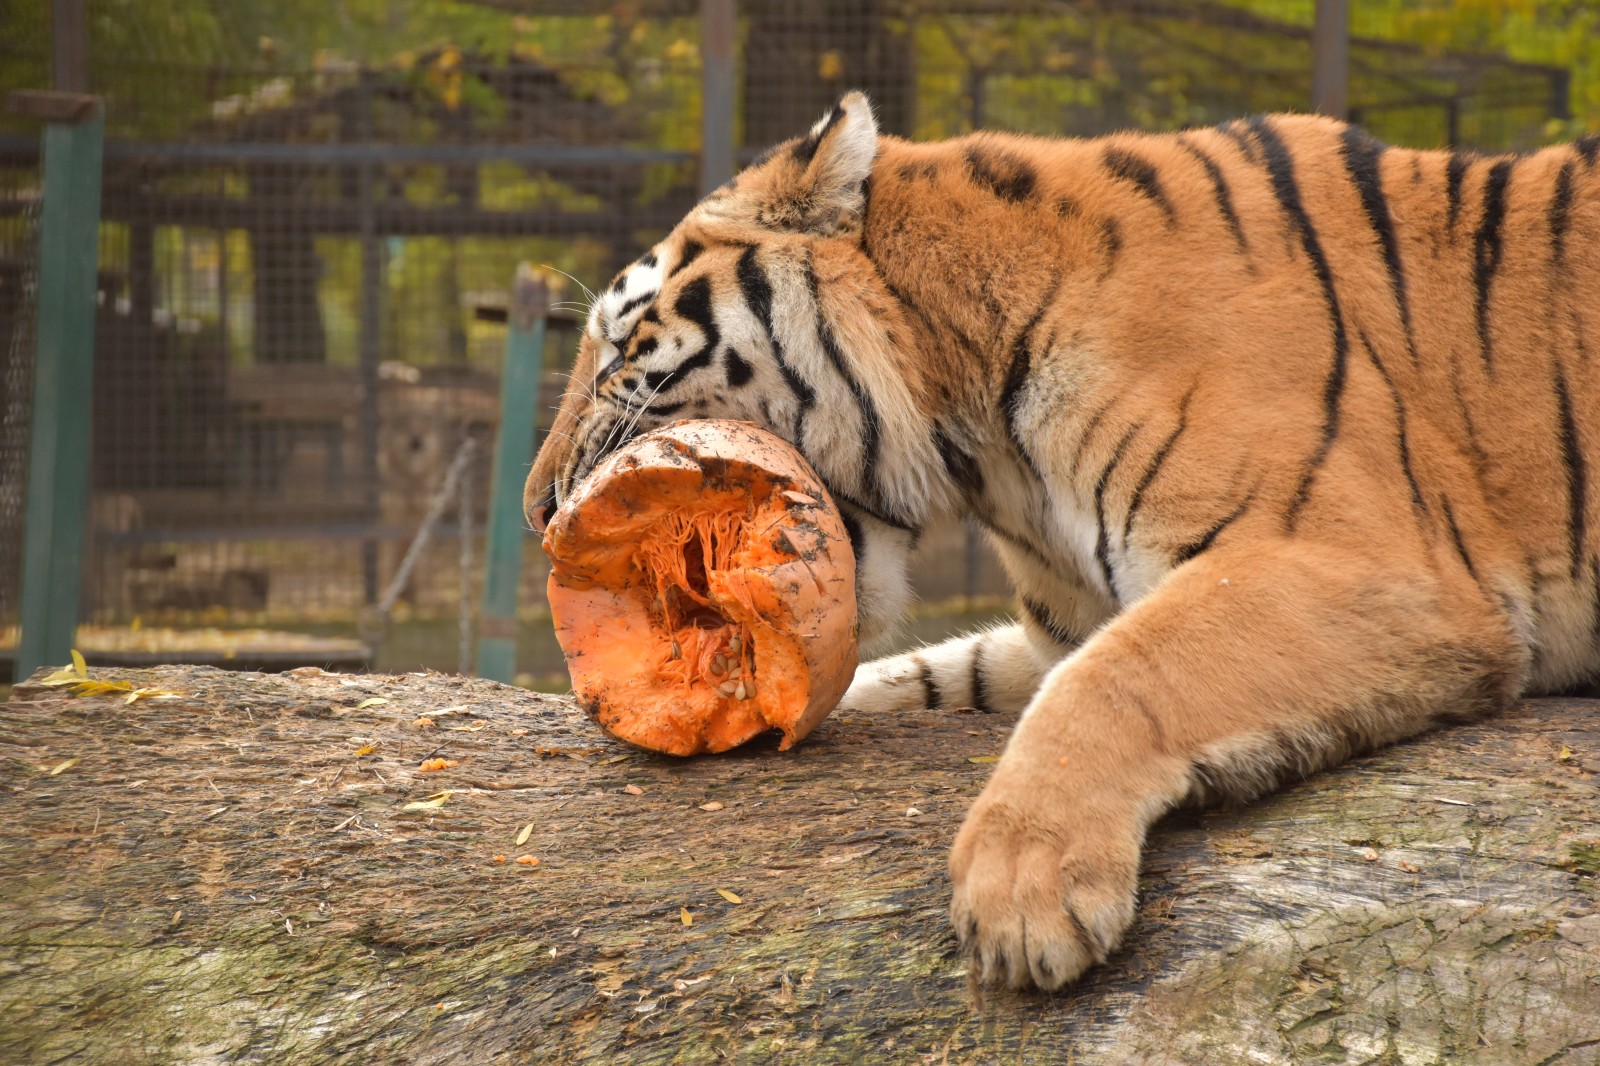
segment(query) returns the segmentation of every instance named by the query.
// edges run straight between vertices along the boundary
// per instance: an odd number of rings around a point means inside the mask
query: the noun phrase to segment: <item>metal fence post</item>
[[[522,504],[523,484],[533,457],[537,409],[549,300],[548,289],[542,278],[526,263],[519,266],[511,302],[504,368],[501,383],[501,411],[496,440],[488,518],[484,590],[480,615],[476,673],[482,677],[509,683],[514,679],[517,629],[516,608],[526,524]]]
[[[1313,111],[1341,119],[1348,118],[1349,20],[1348,0],[1316,0],[1312,44],[1311,107]]]
[[[21,631],[15,677],[25,678],[41,665],[66,663],[77,626],[90,466],[90,415],[103,134],[103,116],[98,100],[69,93],[18,93],[13,98],[14,109],[54,113],[43,134],[43,201],[40,226],[35,367],[22,564]]]
[[[732,178],[735,169],[734,150],[735,95],[734,48],[736,17],[734,0],[702,0],[702,143],[700,191],[704,196]]]

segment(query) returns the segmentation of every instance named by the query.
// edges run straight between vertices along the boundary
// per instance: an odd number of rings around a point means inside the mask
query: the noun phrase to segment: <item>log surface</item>
[[[841,712],[789,754],[764,741],[731,754],[683,761],[637,753],[605,738],[569,701],[446,676],[276,676],[177,667],[94,673],[184,695],[164,701],[20,685],[0,718],[8,803],[0,850],[0,1062],[468,1062],[1349,1063],[1600,1063],[1600,703],[1530,700],[1511,713],[1362,758],[1241,811],[1175,814],[1156,829],[1145,861],[1140,916],[1118,956],[1062,995],[972,994],[946,922],[945,852],[1011,723],[972,712],[913,713],[873,720]],[[449,770],[420,772],[424,758],[457,759]],[[406,809],[448,789],[442,806]]]

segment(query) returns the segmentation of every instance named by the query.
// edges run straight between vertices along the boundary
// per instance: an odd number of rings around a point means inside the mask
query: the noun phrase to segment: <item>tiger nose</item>
[[[531,528],[542,536],[546,531],[555,509],[554,493],[553,488],[545,497],[531,503],[525,510],[525,516]]]

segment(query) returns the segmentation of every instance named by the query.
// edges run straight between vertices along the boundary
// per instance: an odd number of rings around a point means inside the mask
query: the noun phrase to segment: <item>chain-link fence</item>
[[[348,627],[390,579],[463,438],[477,438],[486,456],[495,426],[506,291],[520,259],[572,276],[566,299],[577,301],[674,224],[698,194],[703,84],[699,0],[438,2],[400,6],[446,12],[407,41],[402,27],[361,46],[331,13],[327,33],[352,39],[297,60],[272,32],[218,60],[166,59],[155,33],[91,55],[92,86],[108,100],[97,329],[88,619]],[[1017,0],[747,0],[737,5],[733,117],[739,159],[805,129],[845,88],[867,89],[888,132],[931,139],[983,126],[1059,135],[1204,124],[1247,113],[1307,106],[1313,4],[1021,2]],[[1412,41],[1398,7],[1392,24],[1358,16],[1350,49],[1349,98],[1355,115],[1395,143],[1527,147],[1570,116],[1570,70],[1428,39]],[[5,353],[0,468],[0,627],[16,622],[14,545],[27,404],[31,206],[37,194],[36,134],[11,119],[0,127],[0,337]],[[457,601],[455,526],[444,522],[408,593],[417,612],[453,612]],[[932,595],[999,590],[995,567],[957,531],[932,541],[954,559],[927,571],[955,575]],[[44,79],[43,38],[19,32],[0,52],[8,84]],[[543,604],[540,554],[531,551],[523,603]],[[558,321],[551,342],[570,356],[575,329]],[[559,367],[552,367],[546,404],[560,393]],[[433,662],[454,662],[449,642]]]

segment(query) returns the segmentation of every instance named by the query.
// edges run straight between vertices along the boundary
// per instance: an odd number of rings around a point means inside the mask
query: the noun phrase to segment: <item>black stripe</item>
[[[863,477],[867,489],[875,500],[882,501],[883,495],[879,467],[882,428],[879,414],[874,401],[849,368],[832,328],[826,320],[821,303],[820,282],[809,260],[805,266],[807,283],[813,304],[814,326],[826,357],[854,396],[861,420],[862,448],[861,460]]]
[[[1000,398],[1000,409],[1012,442],[1036,478],[1043,479],[1016,424],[1023,391],[1031,371],[1031,356],[1029,342],[1036,327],[1053,303],[1061,283],[1059,272],[1054,275],[1049,289],[1014,339],[1011,359]]]
[[[706,344],[693,355],[686,358],[673,367],[665,371],[647,371],[644,376],[645,386],[653,392],[663,391],[669,386],[675,384],[694,371],[711,365],[713,357],[713,344]]]
[[[1590,564],[1590,582],[1593,593],[1593,599],[1591,629],[1591,643],[1600,644],[1600,560],[1592,558]]]
[[[744,359],[731,346],[724,350],[724,361],[726,380],[729,388],[739,388],[745,385],[753,378],[754,372],[752,365]]]
[[[1162,209],[1167,217],[1169,226],[1176,224],[1175,212],[1162,187],[1155,166],[1147,160],[1119,148],[1109,148],[1104,151],[1103,161],[1106,168],[1115,179],[1132,183],[1140,193]]]
[[[1250,128],[1237,119],[1216,127],[1217,131],[1233,140],[1244,156],[1247,162],[1254,164],[1260,162],[1255,142],[1252,138],[1252,132]]]
[[[1571,576],[1575,580],[1580,576],[1585,537],[1587,473],[1580,438],[1564,373],[1557,364],[1554,381],[1558,408],[1564,462],[1569,500],[1568,527],[1569,550],[1571,557]]]
[[[1294,532],[1300,512],[1309,500],[1310,489],[1318,471],[1326,458],[1340,429],[1340,403],[1345,385],[1348,342],[1345,325],[1328,264],[1315,230],[1301,203],[1290,154],[1267,118],[1257,118],[1250,123],[1262,147],[1276,196],[1299,236],[1321,286],[1333,329],[1333,360],[1323,391],[1324,414],[1319,442],[1308,462],[1285,518],[1286,531]]]
[[[865,534],[860,522],[850,511],[840,508],[840,517],[855,556],[858,575],[858,588],[861,583],[859,578],[859,574],[863,563],[863,555],[865,547]]]
[[[1493,358],[1490,335],[1489,306],[1492,284],[1502,257],[1502,239],[1501,230],[1505,213],[1505,195],[1513,164],[1510,160],[1501,160],[1492,166],[1486,182],[1483,215],[1475,237],[1474,270],[1474,283],[1476,291],[1476,316],[1481,356],[1485,369],[1492,370]]]
[[[1455,548],[1469,574],[1475,581],[1479,581],[1478,575],[1471,557],[1466,547],[1448,498],[1441,496],[1442,507],[1452,539]]]
[[[1573,147],[1578,153],[1587,167],[1593,167],[1600,156],[1600,134],[1591,134],[1580,138],[1574,142]]]
[[[915,538],[920,538],[922,530],[908,520],[878,509],[874,503],[865,502],[844,488],[829,483],[827,487],[838,502],[847,503],[885,525],[910,534]]]
[[[1034,564],[1047,574],[1063,584],[1074,585],[1080,580],[1075,573],[1069,577],[1061,572],[1055,559],[1049,554],[1022,535],[1005,528],[989,520],[980,514],[977,518],[987,531],[1026,554]]]
[[[1413,471],[1407,431],[1407,411],[1403,400],[1391,377],[1382,363],[1367,337],[1363,332],[1361,338],[1370,360],[1389,390],[1396,414],[1398,446],[1402,468],[1411,490],[1413,504],[1420,513],[1427,514],[1428,508]]]
[[[931,668],[927,662],[920,656],[913,656],[913,661],[917,664],[920,670],[920,679],[924,688],[925,704],[926,709],[939,709],[943,707],[943,700],[942,693],[934,678]]]
[[[1192,559],[1210,548],[1220,534],[1230,525],[1243,515],[1253,500],[1254,492],[1243,499],[1232,511],[1217,522],[1200,538],[1189,546],[1179,549],[1174,558],[1174,566],[1180,565]]]
[[[712,303],[712,290],[709,277],[702,276],[688,283],[682,288],[673,304],[673,313],[691,322],[701,329],[709,345],[717,344],[719,336],[715,321]]]
[[[684,245],[679,259],[667,276],[671,278],[693,262],[704,251],[704,246],[696,240],[688,239]]]
[[[1105,416],[1116,403],[1117,399],[1113,398],[1102,405],[1092,414],[1081,433],[1069,466],[1069,478],[1075,478],[1088,445],[1094,433]]]
[[[1186,429],[1188,409],[1195,390],[1191,387],[1180,402],[1178,423],[1156,452],[1137,485],[1131,497],[1122,532],[1122,538],[1125,545],[1130,535],[1132,527],[1146,491],[1179,438]]]
[[[1062,624],[1048,607],[1024,595],[1019,600],[1025,614],[1057,644],[1069,648],[1077,645],[1079,640],[1068,627]]]
[[[1109,461],[1097,480],[1094,493],[1097,534],[1095,557],[1100,567],[1109,594],[1114,602],[1121,602],[1115,581],[1115,577],[1109,558],[1108,537],[1104,509],[1105,491],[1112,475],[1124,456],[1127,446],[1136,435],[1141,427],[1136,425],[1127,430],[1117,444]]]
[[[1342,136],[1347,167],[1359,193],[1365,213],[1381,247],[1394,299],[1402,322],[1408,351],[1414,364],[1417,360],[1403,268],[1394,228],[1382,186],[1380,161],[1387,147],[1356,127],[1346,127]]]
[[[774,360],[789,389],[793,394],[800,409],[796,417],[793,436],[796,441],[801,439],[801,421],[804,415],[815,403],[815,393],[809,384],[794,371],[785,358],[784,347],[775,330],[773,319],[773,295],[770,282],[765,271],[757,260],[757,246],[751,245],[741,254],[736,270],[742,296],[761,323],[773,352]]]
[[[1558,171],[1554,194],[1548,213],[1552,247],[1551,258],[1553,264],[1559,269],[1564,263],[1565,241],[1573,195],[1572,181],[1574,164],[1569,160]]]
[[[985,482],[983,473],[975,457],[955,442],[942,428],[936,426],[934,432],[935,443],[948,475],[954,484],[969,496],[981,496]]]
[[[791,151],[792,157],[803,166],[809,166],[822,140],[844,117],[846,113],[841,104],[836,104],[821,127],[795,144]]]
[[[972,657],[970,678],[972,703],[977,710],[986,713],[993,711],[987,695],[983,661],[983,643],[987,639],[986,635],[974,639],[971,651]]]
[[[993,148],[968,148],[966,155],[969,172],[973,181],[1000,199],[1018,204],[1033,195],[1037,179],[1033,169],[1025,162],[1005,151]]]
[[[1226,221],[1241,251],[1249,250],[1242,229],[1241,222],[1233,205],[1230,188],[1221,170],[1213,159],[1201,149],[1193,144],[1185,137],[1179,137],[1179,144],[1200,163],[1207,173],[1212,184],[1214,196],[1218,209]]]
[[[613,313],[613,322],[619,322],[632,311],[654,299],[658,294],[658,290],[653,290],[643,294],[627,301]]]
[[[1101,219],[1099,225],[1102,251],[1105,253],[1106,261],[1097,280],[1103,282],[1110,276],[1114,269],[1123,244],[1120,225],[1115,219],[1108,217]]]
[[[1475,158],[1471,153],[1453,152],[1449,156],[1447,167],[1446,199],[1447,203],[1447,232],[1453,237],[1462,202],[1462,186],[1464,178]]]

